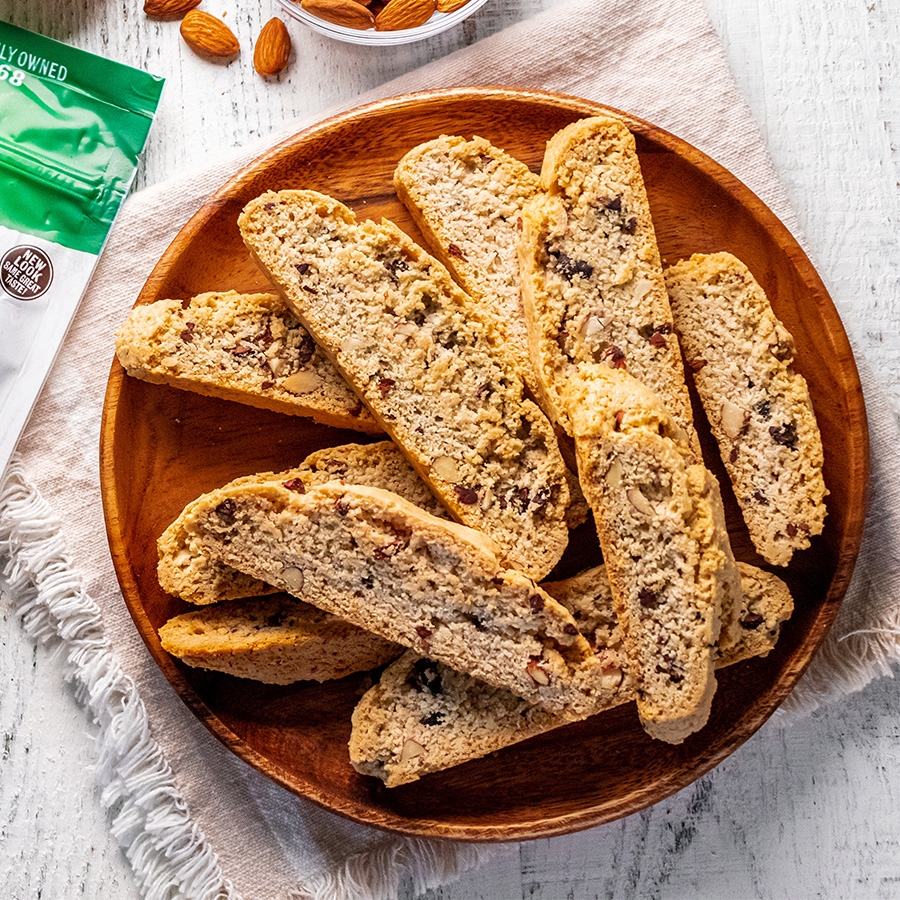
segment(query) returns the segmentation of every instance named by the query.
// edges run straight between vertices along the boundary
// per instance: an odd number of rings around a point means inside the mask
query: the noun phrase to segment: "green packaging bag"
[[[163,79],[65,45],[0,21],[0,473],[5,468],[83,295],[115,217],[131,185],[161,96]]]

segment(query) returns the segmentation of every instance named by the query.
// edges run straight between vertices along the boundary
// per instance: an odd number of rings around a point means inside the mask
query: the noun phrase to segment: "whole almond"
[[[375,18],[367,8],[354,0],[302,0],[301,7],[310,14],[336,25],[358,30],[365,30],[375,27]]]
[[[387,31],[404,30],[418,27],[428,21],[436,10],[436,0],[390,0],[376,17],[375,22],[375,28],[379,31]]]
[[[254,67],[258,74],[264,77],[273,77],[278,75],[287,65],[291,50],[291,39],[285,24],[279,18],[275,17],[268,21],[261,31],[255,45],[253,61]]]
[[[226,59],[239,53],[240,47],[238,40],[230,29],[219,19],[201,10],[192,10],[186,14],[180,27],[181,35],[190,48],[200,56]]]
[[[443,13],[448,13],[453,12],[470,2],[470,0],[437,0],[437,11]]]
[[[171,20],[180,18],[200,4],[201,0],[145,0],[143,10],[148,17],[163,20]]]

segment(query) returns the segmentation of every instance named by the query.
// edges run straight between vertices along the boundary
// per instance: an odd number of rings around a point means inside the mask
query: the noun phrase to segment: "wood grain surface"
[[[732,251],[754,271],[797,343],[796,367],[807,379],[826,449],[825,478],[830,490],[825,532],[781,574],[791,587],[797,609],[774,654],[722,674],[709,725],[677,748],[648,739],[630,705],[393,791],[352,771],[347,754],[351,713],[368,675],[320,685],[305,683],[284,687],[236,683],[226,676],[185,667],[162,651],[157,629],[187,606],[162,592],[156,577],[156,539],[187,503],[200,494],[245,473],[288,469],[314,449],[358,438],[293,417],[287,417],[128,378],[114,361],[107,391],[101,438],[101,486],[113,559],[126,602],[147,647],[176,689],[212,732],[234,752],[289,789],[351,818],[413,835],[499,840],[562,834],[636,812],[690,783],[724,758],[757,729],[796,682],[832,622],[852,572],[862,533],[868,470],[868,435],[858,376],[842,324],[818,276],[791,235],[749,190],[713,160],[668,133],[625,115],[634,134],[663,260],[722,249]],[[376,222],[384,215],[418,238],[418,232],[392,190],[392,174],[400,158],[413,146],[442,134],[480,135],[538,169],[547,140],[576,118],[608,112],[604,107],[559,95],[480,89],[453,89],[385,100],[319,123],[270,151],[217,191],[183,228],[150,274],[137,303],[188,297],[210,289],[256,290],[265,279],[249,259],[235,222],[244,205],[267,190],[306,188],[329,193]],[[552,578],[574,573],[601,562],[596,539],[573,542]],[[721,479],[737,557],[759,565],[725,477]],[[707,458],[718,460],[718,453],[702,420],[697,421]]]
[[[593,898],[892,898],[900,896],[900,766],[898,762],[900,682],[885,678],[864,692],[783,732],[768,724],[726,761],[685,790],[642,813],[584,833],[504,847],[493,862],[444,888],[422,895],[429,900],[589,900]],[[844,0],[705,0],[736,76],[766,140],[802,225],[809,254],[895,399],[900,397],[900,340],[896,324],[900,309],[900,245],[896,224],[900,219],[900,87],[896,75],[896,49],[900,44],[899,0],[848,3]],[[291,68],[276,82],[264,84],[250,72],[248,58],[230,67],[208,66],[180,45],[170,24],[147,22],[132,0],[0,0],[0,17],[82,47],[167,76],[161,117],[153,131],[138,185],[152,184],[223,149],[267,133],[288,118],[324,109],[554,4],[554,0],[492,0],[459,31],[379,56],[336,45],[291,26],[295,50]],[[3,603],[0,661],[5,684],[0,696],[0,883],[9,898],[89,897],[137,900],[128,863],[107,828],[91,770],[95,748],[81,708],[63,685],[63,662],[25,637]],[[246,42],[274,12],[274,4],[241,4],[225,0],[216,6]],[[401,900],[417,897],[408,885],[401,890]]]

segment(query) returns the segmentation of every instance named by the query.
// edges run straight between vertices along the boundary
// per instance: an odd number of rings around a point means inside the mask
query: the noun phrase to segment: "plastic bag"
[[[0,473],[5,468],[83,295],[117,213],[131,185],[160,99],[164,80],[0,21]]]

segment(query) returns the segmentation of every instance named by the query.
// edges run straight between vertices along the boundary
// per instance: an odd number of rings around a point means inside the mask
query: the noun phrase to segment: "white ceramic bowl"
[[[416,28],[396,31],[357,30],[336,25],[326,21],[303,10],[298,2],[291,0],[277,0],[288,15],[302,22],[318,33],[337,40],[361,45],[380,46],[392,46],[421,40],[438,34],[454,26],[472,14],[487,2],[487,0],[472,0],[453,12],[449,13],[436,13],[424,24]]]

